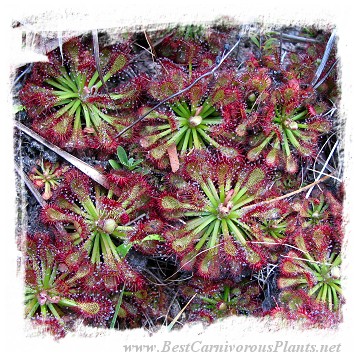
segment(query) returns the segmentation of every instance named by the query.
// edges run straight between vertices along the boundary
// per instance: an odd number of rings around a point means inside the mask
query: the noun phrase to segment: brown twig
[[[117,138],[121,136],[126,132],[137,124],[150,114],[152,112],[168,101],[182,94],[190,89],[194,86],[200,81],[204,78],[213,75],[222,64],[225,60],[239,45],[241,38],[238,39],[238,40],[228,52],[222,57],[220,61],[213,69],[208,72],[205,73],[199,77],[195,80],[190,85],[166,98],[161,101],[152,108],[147,111],[147,112],[132,123],[115,136],[115,138]]]
[[[316,181],[312,183],[297,190],[276,198],[260,202],[258,202],[254,204],[242,207],[241,210],[250,210],[255,208],[261,205],[273,203],[293,196],[297,194],[307,190],[320,183],[325,181],[331,177],[330,175],[324,174],[324,177],[323,177]]]
[[[145,38],[149,46],[151,55],[152,55],[152,59],[154,62],[154,58],[157,58],[157,53],[156,55],[155,47],[150,38],[147,32],[145,30],[144,32]]]
[[[100,80],[103,86],[106,93],[108,94],[108,90],[107,85],[104,79],[101,68],[100,64],[99,51],[98,32],[95,28],[93,31],[92,29],[93,44],[94,56],[96,69],[98,73]]]

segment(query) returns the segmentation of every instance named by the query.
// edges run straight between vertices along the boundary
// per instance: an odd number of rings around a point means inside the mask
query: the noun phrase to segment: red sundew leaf
[[[45,223],[53,223],[61,221],[66,221],[68,217],[66,213],[61,209],[53,205],[48,205],[43,209],[42,213],[42,217],[41,217]]]
[[[121,170],[115,170],[105,176],[109,182],[120,187],[125,185],[130,182],[130,179],[128,175],[127,177],[127,171]]]
[[[286,156],[285,161],[286,159],[286,171],[291,174],[295,174],[296,173],[298,169],[298,165],[295,158],[294,158],[293,154],[288,155],[290,156]]]
[[[312,235],[313,236],[309,237],[310,243],[310,247],[309,251],[311,252],[314,259],[321,262],[326,259],[326,258],[328,254],[328,250],[331,239],[330,239],[332,232],[332,231],[329,225],[321,225],[314,230]]]
[[[220,259],[218,253],[218,249],[214,248],[203,253],[198,257],[197,268],[197,274],[202,277],[208,279],[213,279],[211,280],[218,278],[220,275],[220,266],[221,268]]]
[[[124,213],[120,215],[119,219],[121,224],[125,225],[126,224],[130,221],[130,218],[128,214],[126,213]]]
[[[251,247],[248,243],[248,245],[244,247],[245,251],[245,259],[248,264],[255,270],[260,270],[265,264],[265,258],[260,249],[259,249],[254,245]]]
[[[63,182],[68,189],[76,196],[78,197],[80,201],[83,201],[89,198],[90,194],[90,179],[79,171],[75,169],[71,169],[65,173]]]
[[[145,288],[147,283],[143,276],[137,272],[133,270],[133,268],[129,266],[127,262],[126,261],[122,261],[119,265],[119,272],[120,280],[125,283],[127,289],[135,291],[141,290]]]
[[[79,52],[78,71],[81,73],[85,73],[87,77],[87,78],[91,78],[94,73],[95,73],[96,69],[95,60],[94,56],[92,52],[88,50],[83,50]]]
[[[323,118],[315,118],[317,119],[313,119],[311,122],[307,123],[308,129],[322,134],[327,133],[331,130],[331,123],[327,120]]]
[[[55,118],[55,115],[49,115],[45,120],[37,119],[33,122],[33,127],[35,131],[41,134],[41,135],[49,140],[61,145],[65,144],[72,134],[72,127],[73,117],[67,116],[69,115],[64,115],[59,118]]]
[[[139,251],[145,254],[151,255],[156,253],[158,248],[161,244],[161,236],[163,236],[163,231],[166,229],[165,224],[162,220],[153,218],[148,220],[138,223],[137,228],[134,232],[129,238],[129,241],[134,244],[134,248]],[[155,240],[145,240],[145,238],[151,236],[149,235],[153,234],[159,238]]]
[[[181,258],[180,269],[184,271],[193,271],[198,257],[198,252],[197,252],[194,250],[191,251],[187,253]]]
[[[186,251],[191,251],[192,247],[193,248],[194,244],[193,244],[195,239],[199,239],[197,238],[199,237],[190,232],[186,232],[182,230],[176,232],[172,232],[174,238],[172,239],[170,244],[171,248],[176,254],[181,255],[185,254]]]
[[[65,59],[68,64],[70,68],[70,71],[77,72],[78,72],[79,63],[79,54],[83,51],[83,47],[78,37],[76,37],[67,42],[63,45],[63,52]]]
[[[295,253],[294,252],[290,252],[289,254],[288,252],[288,257],[292,257],[293,258],[288,258],[283,261],[281,265],[281,269],[283,274],[287,276],[297,275],[300,274],[304,274],[307,269],[307,268],[306,264],[299,260],[299,256]]]
[[[96,200],[96,206],[97,208],[107,212],[107,217],[113,217],[118,214],[122,213],[123,210],[121,202],[118,201],[107,197],[108,196],[98,196]]]
[[[170,68],[170,66],[166,66],[166,64],[164,61],[164,68],[168,70],[168,72],[154,80],[149,83],[148,89],[148,93],[154,98],[158,100],[163,100],[179,91],[184,88],[187,84],[186,79],[186,75],[183,70],[178,67]]]
[[[79,235],[81,239],[86,239],[88,236],[90,231],[86,223],[82,217],[65,212],[55,206],[50,205],[43,210],[41,214],[41,219],[47,224],[55,224],[57,223],[72,224],[75,232],[71,233],[67,233],[67,237],[70,237],[72,235]],[[60,235],[66,234],[61,232]]]
[[[227,260],[232,260],[245,261],[245,254],[238,244],[235,241],[231,236],[227,235],[228,236],[223,236],[222,241],[222,249],[224,253]]]
[[[201,81],[196,85],[194,86],[188,91],[187,95],[188,95],[191,106],[196,107],[198,106],[201,101],[207,90],[207,85]]]
[[[34,325],[39,327],[40,331],[43,332],[48,333],[54,337],[54,339],[58,340],[65,337],[67,332],[65,328],[56,318],[47,316],[49,317],[36,316],[32,321]]]
[[[276,167],[278,166],[280,162],[280,158],[279,151],[277,148],[272,148],[268,153],[266,156],[266,164],[271,167]]]
[[[296,246],[301,250],[303,254],[309,254],[307,245],[306,245],[304,237],[301,235],[299,235],[294,238]]]
[[[200,210],[200,208],[190,203],[186,202],[182,202],[175,197],[167,194],[165,194],[160,198],[159,202],[160,206],[163,211],[171,212],[176,211],[189,210],[193,211],[196,210]]]
[[[297,286],[303,283],[303,279],[305,278],[297,277],[282,277],[278,279],[278,287],[281,289]]]
[[[117,291],[118,287],[122,282],[117,273],[111,272],[108,273],[104,274],[103,273],[101,278],[102,278],[104,289],[107,291]]]
[[[58,97],[53,94],[51,90],[38,85],[34,85],[33,83],[26,83],[19,93],[20,101],[25,105],[27,112],[30,117],[35,119],[40,116],[49,111],[47,109],[53,106],[58,102]]]
[[[76,301],[77,307],[73,309],[76,310],[80,316],[87,320],[92,320],[96,322],[105,322],[112,315],[113,311],[113,306],[111,301],[101,296],[96,296],[92,295],[94,296],[80,298]]]

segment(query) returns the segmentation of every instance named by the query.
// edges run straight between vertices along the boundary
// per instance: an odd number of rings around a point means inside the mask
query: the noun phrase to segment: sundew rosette
[[[135,179],[135,184],[115,189],[116,194],[111,190],[107,191],[92,183],[90,179],[73,168],[65,174],[61,187],[57,191],[49,205],[42,211],[42,219],[48,224],[62,224],[64,229],[63,237],[74,245],[80,247],[81,251],[87,255],[92,263],[106,275],[107,289],[115,289],[122,281],[128,286],[140,288],[144,283],[142,277],[130,267],[120,253],[118,246],[125,243],[130,243],[130,235],[136,235],[135,227],[126,225],[129,221],[134,219],[146,208],[150,198],[150,187],[140,175],[131,173],[131,179]]]
[[[75,38],[63,44],[62,51],[58,48],[48,53],[48,62],[34,64],[31,74],[20,93],[20,98],[25,107],[27,114],[33,121],[32,125],[34,130],[50,141],[66,149],[102,148],[111,152],[117,147],[118,141],[114,136],[132,122],[132,117],[124,109],[130,109],[135,103],[141,91],[144,76],[138,77],[121,82],[117,79],[124,78],[124,72],[129,66],[131,58],[128,46],[124,45],[115,45],[101,49],[99,65],[102,70],[102,76],[101,80],[96,64],[93,49],[81,39]],[[123,139],[132,136],[132,131],[128,131]]]
[[[223,114],[223,108],[232,103],[237,107],[240,94],[229,73],[221,71],[216,78],[206,77],[196,83],[193,87],[168,101],[166,105],[150,113],[145,117],[140,134],[140,145],[147,150],[148,156],[158,167],[163,168],[169,164],[168,157],[169,147],[175,146],[179,157],[195,149],[202,149],[206,147],[215,147],[223,152],[226,147],[234,147],[228,131],[223,130],[224,121]],[[159,75],[149,83],[148,92],[155,100],[161,101],[189,86],[207,70],[193,71],[190,77],[183,67],[164,61],[164,66]],[[151,108],[143,107],[139,110],[142,116]],[[238,155],[236,148],[233,149],[234,155]]]
[[[163,194],[160,199],[160,207],[165,219],[180,219],[183,223],[165,233],[165,237],[171,249],[180,258],[182,270],[196,270],[197,274],[207,278],[216,278],[228,272],[236,274],[240,273],[244,264],[257,269],[261,268],[265,263],[265,256],[256,244],[250,242],[256,240],[252,228],[246,219],[247,215],[247,206],[273,195],[267,172],[261,168],[253,165],[236,164],[235,162],[201,151],[187,156],[179,172],[184,177],[185,182]]]

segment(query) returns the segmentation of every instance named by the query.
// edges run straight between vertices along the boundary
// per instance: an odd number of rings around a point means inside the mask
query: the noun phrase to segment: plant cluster
[[[264,39],[255,35],[243,38],[244,52],[236,55],[231,45],[235,30],[227,27],[219,30],[191,26],[177,29],[167,35],[153,48],[148,36],[146,45],[156,61],[153,71],[135,61],[139,48],[132,38],[125,43],[95,46],[89,35],[73,38],[48,54],[48,63],[35,63],[19,94],[29,126],[42,137],[81,158],[94,156],[97,160],[91,168],[104,178],[98,183],[76,168],[42,162],[29,176],[38,188],[44,188],[45,205],[41,211],[40,233],[28,236],[23,253],[26,261],[25,288],[25,314],[60,336],[73,325],[75,319],[82,319],[88,324],[116,328],[128,328],[176,323],[184,307],[186,321],[211,321],[231,315],[278,316],[293,320],[306,319],[310,326],[324,327],[341,320],[341,305],[344,300],[341,289],[342,205],[341,187],[324,183],[306,193],[312,181],[308,170],[315,167],[323,142],[329,142],[335,122],[331,108],[337,96],[336,72],[329,71],[319,87],[312,84],[323,56],[328,38],[327,33],[299,49],[284,51],[280,57],[280,41],[270,33]],[[266,280],[261,283],[261,272],[274,265],[273,277],[277,282],[269,309],[263,302],[270,298]],[[159,39],[161,32],[152,35]]]

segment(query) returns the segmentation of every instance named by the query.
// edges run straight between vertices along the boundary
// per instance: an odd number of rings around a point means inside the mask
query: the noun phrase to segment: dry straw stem
[[[30,129],[21,123],[15,121],[13,125],[23,132],[27,134],[37,141],[44,145],[51,150],[73,165],[81,171],[86,175],[99,184],[108,189],[110,188],[105,176],[89,165],[81,160],[61,149],[57,145],[52,144]]]
[[[332,172],[330,175],[326,174],[324,174],[324,176],[318,180],[299,189],[289,193],[282,196],[276,197],[276,198],[260,202],[247,206],[242,207],[241,210],[244,211],[250,210],[260,206],[261,205],[273,203],[293,196],[297,194],[307,190],[325,181],[330,178],[332,178]]]
[[[184,311],[192,301],[195,297],[197,294],[196,292],[187,303],[179,312],[167,327],[167,330],[170,331],[171,331],[174,326]]]
[[[26,185],[33,195],[42,208],[43,208],[47,205],[45,201],[30,179],[28,177],[17,165],[15,165],[15,169],[17,173]]]

